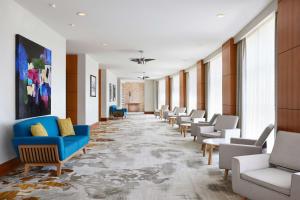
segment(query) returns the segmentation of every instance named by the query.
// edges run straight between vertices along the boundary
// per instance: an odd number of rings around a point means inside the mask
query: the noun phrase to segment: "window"
[[[178,75],[174,75],[172,79],[172,94],[171,92],[172,100],[172,108],[177,107],[175,106],[179,107],[179,94],[180,96],[179,91],[179,75],[177,74]]]
[[[208,85],[207,88],[207,116],[209,120],[215,113],[223,114],[222,113],[222,54],[220,53],[211,60],[210,61],[207,70]]]
[[[275,15],[273,15],[249,35],[246,38],[246,62],[245,73],[243,82],[244,86],[243,96],[242,119],[242,131],[243,137],[257,139],[260,135],[265,127],[270,123],[275,124]],[[272,150],[274,139],[274,134],[271,134],[268,139],[268,151]]]
[[[197,69],[195,66],[188,71],[187,82],[187,106],[188,114],[191,110],[196,109],[197,109]]]
[[[165,83],[165,79],[161,79],[160,81],[159,79],[158,86],[158,108],[160,109],[162,105],[165,105],[165,89],[166,85]]]

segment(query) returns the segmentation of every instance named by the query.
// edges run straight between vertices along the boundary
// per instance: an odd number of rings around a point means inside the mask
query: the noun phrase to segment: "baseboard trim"
[[[100,121],[108,121],[110,119],[105,117],[103,118],[101,118]]]
[[[154,114],[154,112],[152,111],[145,111],[144,114]]]
[[[13,158],[15,159],[12,159],[8,161],[1,164],[0,165],[0,176],[4,175],[16,168],[20,165],[20,160],[17,158]]]

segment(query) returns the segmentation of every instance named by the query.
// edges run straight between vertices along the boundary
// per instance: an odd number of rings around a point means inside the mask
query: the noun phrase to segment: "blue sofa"
[[[118,109],[116,105],[111,105],[109,109],[110,116],[117,117],[123,117],[121,118],[127,117],[128,112],[127,108]]]
[[[58,169],[58,174],[60,176],[61,164],[69,158],[78,151],[82,149],[85,154],[85,147],[89,141],[90,130],[89,126],[85,125],[78,125],[74,126],[76,136],[68,136],[64,137],[60,136],[60,133],[57,121],[58,118],[54,116],[47,116],[43,117],[39,117],[26,120],[16,123],[13,127],[14,137],[12,141],[14,148],[18,156],[25,164],[25,173],[27,173],[30,166],[45,165],[56,165]],[[42,153],[45,154],[45,152],[40,149],[50,145],[56,147],[53,151],[57,152],[57,159],[51,158],[56,161],[50,163],[46,160],[42,161],[44,160],[40,159],[45,157],[45,155],[36,155]],[[45,128],[49,136],[41,136],[39,137],[31,135],[31,126],[40,122]],[[36,151],[35,161],[32,157],[26,159],[26,155],[20,155],[20,146],[25,148],[21,153],[24,154],[29,153],[28,149],[25,152],[26,148],[31,147],[31,151]],[[50,155],[47,156],[55,155],[55,153]]]

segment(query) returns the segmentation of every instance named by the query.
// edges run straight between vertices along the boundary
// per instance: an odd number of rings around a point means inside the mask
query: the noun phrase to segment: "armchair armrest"
[[[60,158],[63,158],[63,153],[64,145],[62,137],[56,136],[58,137],[53,137],[49,136],[45,137],[31,136],[29,137],[16,137],[12,139],[12,141],[13,145],[18,157],[19,157],[19,153],[18,148],[19,145],[48,145],[53,144],[57,145]]]
[[[300,196],[300,189],[299,191],[300,185],[300,172],[299,172],[292,174],[292,178],[291,191],[291,199],[293,200],[297,200]]]
[[[231,144],[239,144],[250,145],[254,145],[257,140],[252,139],[238,138],[231,138],[230,141]]]
[[[189,116],[180,116],[182,122],[183,121],[191,121],[191,117]]]
[[[233,157],[232,162],[232,168],[233,170],[237,170],[239,173],[239,174],[244,172],[249,171],[261,169],[270,167],[270,166],[269,162],[270,154],[254,154],[256,155],[251,155],[243,156]]]
[[[240,129],[236,129],[238,128],[234,129],[225,129],[221,130],[221,137],[223,138],[230,139],[232,137],[236,137],[234,138],[240,137]]]
[[[211,133],[215,131],[214,126],[199,126],[198,128],[200,133]]]
[[[205,123],[205,118],[199,118],[195,117],[197,118],[192,118],[192,120],[193,122],[201,124],[204,123],[208,125],[210,123],[206,122]]]
[[[244,156],[249,155],[258,154],[262,153],[262,148],[257,146],[252,145],[234,144],[221,144],[219,147],[219,167],[222,169],[231,169],[232,159],[233,157],[240,156]]]
[[[87,125],[75,125],[74,127],[73,125],[76,135],[86,136],[90,136],[90,127]]]

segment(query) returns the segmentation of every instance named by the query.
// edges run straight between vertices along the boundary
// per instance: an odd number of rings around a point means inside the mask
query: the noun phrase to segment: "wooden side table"
[[[191,125],[191,123],[184,123],[180,124],[180,131],[182,135],[183,133],[184,137],[186,137],[186,132],[187,134],[188,129],[190,129]]]
[[[175,116],[170,116],[169,119],[169,125],[170,123],[173,128],[176,121],[176,118],[178,117]]]
[[[229,144],[230,142],[230,140],[223,138],[210,138],[208,139],[204,139],[203,142],[204,146],[205,144],[204,151],[206,151],[207,150],[209,154],[208,155],[208,165],[211,165],[212,163],[212,159],[213,149],[217,147],[221,144]]]

